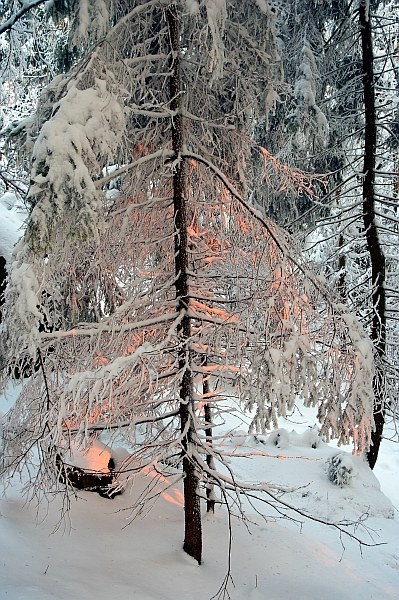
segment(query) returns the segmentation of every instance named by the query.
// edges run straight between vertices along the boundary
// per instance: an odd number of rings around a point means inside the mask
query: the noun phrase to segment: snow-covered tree
[[[369,446],[372,403],[373,351],[366,335],[340,301],[313,275],[288,236],[252,205],[250,175],[262,172],[264,185],[277,178],[290,188],[309,190],[310,182],[301,172],[289,169],[253,140],[254,123],[266,122],[283,77],[273,16],[265,0],[150,0],[89,4],[82,0],[74,5],[77,16],[71,38],[82,55],[65,75],[57,76],[42,92],[35,118],[25,125],[27,138],[33,140],[31,182],[27,198],[30,208],[26,234],[16,247],[4,311],[4,381],[17,372],[33,372],[3,426],[4,474],[20,470],[34,459],[32,449],[39,451],[39,469],[32,488],[39,495],[58,488],[68,467],[68,452],[75,443],[87,448],[100,431],[123,438],[131,453],[120,469],[131,476],[144,471],[172,482],[183,477],[185,505],[185,550],[201,563],[202,549],[200,502],[201,486],[219,485],[224,503],[245,491],[213,445],[209,414],[221,414],[225,397],[234,397],[241,410],[252,411],[252,430],[263,431],[293,407],[299,396],[308,405],[317,406],[324,436],[353,441],[359,453]],[[152,494],[150,485],[146,499],[136,500],[136,512]],[[304,63],[312,57],[304,45]],[[271,493],[261,484],[255,489]],[[201,413],[206,404],[207,422]]]
[[[16,147],[13,143],[14,138],[25,133],[25,119],[30,119],[37,103],[39,92],[54,76],[62,66],[62,58],[66,41],[65,24],[56,19],[47,18],[47,13],[42,2],[21,3],[14,0],[0,3],[0,13],[4,19],[0,26],[0,129],[1,133],[0,156],[0,195],[6,191],[15,192],[20,199],[25,195],[29,178],[26,166],[16,155]],[[31,151],[29,140],[25,140],[27,153]]]
[[[293,230],[301,232],[312,257],[321,265],[330,282],[339,289],[342,299],[358,315],[369,334],[379,358],[375,383],[375,427],[372,446],[368,455],[369,464],[374,467],[381,438],[385,411],[394,412],[398,397],[396,365],[397,343],[396,309],[397,297],[395,280],[397,269],[396,211],[397,175],[395,154],[397,150],[397,88],[395,58],[399,27],[393,2],[330,2],[301,0],[280,5],[278,29],[285,59],[284,68],[289,85],[281,95],[269,129],[260,129],[259,134],[276,157],[284,157],[286,164],[299,166],[320,176],[319,194],[313,198],[308,194],[292,195],[284,211],[280,210],[282,194],[270,188],[259,196],[267,211]],[[316,232],[308,235],[316,224]]]

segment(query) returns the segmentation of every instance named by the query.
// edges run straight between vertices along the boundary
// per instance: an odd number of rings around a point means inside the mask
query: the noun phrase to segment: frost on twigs
[[[331,402],[329,398],[323,399],[319,406],[319,420],[324,423],[323,429],[328,441],[331,437],[337,438],[339,444],[346,444],[350,436],[353,440],[356,453],[361,453],[364,449],[369,447],[370,441],[370,424],[374,423],[372,414],[374,395],[371,383],[374,377],[375,371],[373,346],[355,317],[348,312],[344,305],[335,304],[334,308],[341,317],[341,321],[351,349],[351,360],[353,367],[351,378],[348,382],[345,404],[340,412],[331,411]]]
[[[209,62],[208,66],[209,70],[212,74],[212,79],[217,79],[223,76],[224,54],[224,43],[223,41],[225,25],[227,16],[226,0],[205,0],[205,2],[208,18],[208,25],[211,32],[212,40],[212,46],[209,55]]]
[[[200,8],[200,4],[199,0],[185,0],[185,7],[189,15],[195,15],[199,14]]]

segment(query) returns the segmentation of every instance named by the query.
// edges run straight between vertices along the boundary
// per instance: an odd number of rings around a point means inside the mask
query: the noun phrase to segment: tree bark
[[[8,277],[6,266],[6,261],[4,257],[0,255],[0,324],[2,321],[2,314],[1,307],[4,303],[4,293],[6,288],[7,282],[7,275]]]
[[[346,258],[345,254],[342,249],[344,245],[344,238],[341,232],[338,241],[338,249],[339,253],[338,258],[338,266],[339,272],[338,287],[338,291],[341,297],[343,302],[345,302],[347,297],[346,288]]]
[[[204,405],[205,435],[207,445],[210,447],[212,446],[213,433],[212,428],[212,408],[207,400]],[[210,512],[215,513],[214,485],[209,480],[206,487],[207,504],[207,513]],[[205,374],[203,374],[203,395],[207,399],[210,391],[209,380]],[[215,467],[214,460],[212,454],[208,453],[206,456],[206,461],[208,466],[212,471]],[[202,364],[206,367],[207,363],[206,357]]]
[[[384,426],[384,377],[383,368],[386,346],[386,301],[384,285],[385,281],[385,257],[380,243],[376,221],[375,200],[375,171],[377,130],[374,79],[374,59],[372,39],[372,28],[369,10],[369,3],[365,0],[361,0],[359,7],[359,19],[361,35],[363,76],[363,85],[365,128],[363,174],[363,217],[365,233],[371,266],[372,298],[373,313],[370,336],[376,351],[376,372],[374,380],[374,407],[373,411],[375,425],[371,436],[372,444],[367,454],[367,459],[372,469],[376,464]]]
[[[191,455],[191,449],[194,443],[195,429],[193,383],[189,345],[191,334],[191,322],[187,312],[189,290],[188,281],[188,229],[187,204],[185,196],[186,183],[185,170],[185,161],[181,156],[183,149],[183,118],[181,112],[181,101],[182,91],[178,17],[176,3],[167,8],[166,13],[169,30],[171,49],[170,107],[175,113],[172,122],[172,146],[176,162],[173,175],[173,195],[175,234],[175,265],[176,281],[175,286],[178,309],[183,315],[178,331],[179,343],[178,359],[179,371],[183,373],[180,388],[180,416],[183,452],[184,493],[185,535],[183,549],[200,564],[202,559],[202,529],[200,503],[198,492],[199,480],[196,467]]]

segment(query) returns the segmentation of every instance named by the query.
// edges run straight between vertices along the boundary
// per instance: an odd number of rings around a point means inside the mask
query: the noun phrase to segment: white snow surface
[[[283,519],[268,505],[255,504],[267,517],[263,520],[252,506],[247,506],[248,528],[239,520],[233,520],[232,574],[234,584],[229,585],[230,600],[397,600],[399,596],[399,489],[398,485],[399,449],[397,444],[384,441],[375,475],[360,457],[351,456],[350,448],[337,448],[320,440],[309,409],[293,414],[292,421],[281,420],[281,429],[266,435],[247,435],[244,423],[231,417],[221,443],[238,480],[250,482],[271,482],[291,489],[281,498],[305,512],[334,521],[355,520],[368,515],[368,519],[356,529],[356,535],[369,543],[375,542],[382,545],[360,549],[358,544],[333,529],[291,513],[302,522],[302,526]],[[0,600],[11,600],[208,600],[217,593],[227,570],[228,527],[225,509],[218,508],[214,516],[203,515],[204,545],[203,563],[200,567],[182,551],[183,526],[182,492],[180,487],[168,489],[148,512],[131,522],[129,507],[146,483],[145,476],[139,476],[125,493],[111,501],[89,492],[78,492],[78,499],[73,498],[68,521],[59,527],[61,500],[56,498],[49,506],[37,506],[35,502],[26,503],[21,493],[22,482],[13,482],[0,502]],[[346,452],[343,464],[353,468],[349,484],[339,487],[328,480],[326,461],[338,452]],[[0,411],[6,411],[16,392],[9,389],[8,399],[1,397]],[[126,455],[126,450],[113,448],[116,460]],[[103,449],[99,445],[97,455],[104,458]],[[386,495],[381,492],[378,476]]]
[[[23,224],[26,217],[26,212],[21,209],[18,205],[18,201],[14,193],[10,192],[7,192],[0,197],[0,256],[3,256],[8,263],[11,257],[12,251],[15,243],[22,234],[23,232]]]

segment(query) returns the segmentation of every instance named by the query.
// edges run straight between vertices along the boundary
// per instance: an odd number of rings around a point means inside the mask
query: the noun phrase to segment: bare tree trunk
[[[342,249],[344,245],[344,238],[341,232],[338,241],[338,252],[339,250],[338,263],[339,274],[338,285],[338,290],[341,297],[345,303],[347,297],[346,288],[346,258],[345,254]]]
[[[6,261],[4,257],[0,255],[0,324],[2,321],[2,317],[1,306],[3,305],[4,301],[4,293],[6,288],[7,282],[7,276]]]
[[[212,447],[212,440],[213,436],[212,427],[212,413],[211,406],[207,400],[204,405],[205,434],[207,445]],[[215,513],[214,485],[209,480],[206,487],[207,505],[207,512]],[[203,395],[207,399],[210,391],[209,380],[205,373],[203,376]],[[214,459],[211,453],[208,453],[206,457],[206,461],[209,468],[213,470],[215,468]],[[207,365],[207,359],[205,358],[203,365]]]
[[[185,168],[185,162],[181,157],[183,146],[183,120],[181,112],[181,100],[182,88],[180,66],[179,28],[176,5],[172,3],[166,11],[172,53],[171,64],[170,93],[171,100],[170,107],[176,113],[172,122],[172,145],[175,156],[176,164],[173,176],[173,192],[175,235],[175,263],[176,281],[175,286],[179,312],[184,314],[178,330],[179,342],[178,360],[179,369],[183,374],[180,389],[180,410],[181,430],[184,435],[182,442],[183,446],[184,497],[185,529],[184,550],[200,564],[202,559],[202,529],[200,503],[198,492],[199,481],[197,471],[190,450],[194,442],[195,429],[194,412],[193,380],[190,366],[191,360],[189,346],[189,342],[191,335],[191,322],[187,314],[188,298],[188,241],[187,232],[188,228],[185,192],[186,187]]]
[[[376,350],[377,357],[374,384],[374,413],[375,428],[371,435],[372,445],[367,455],[370,468],[374,467],[377,459],[384,426],[384,377],[383,368],[386,346],[386,300],[384,287],[385,281],[385,257],[379,240],[376,222],[375,205],[375,168],[377,131],[374,82],[374,60],[372,40],[372,29],[369,11],[369,3],[365,0],[360,0],[359,17],[362,47],[363,85],[365,125],[365,132],[363,178],[363,215],[366,240],[371,262],[372,298],[373,313],[371,329],[371,339]]]

